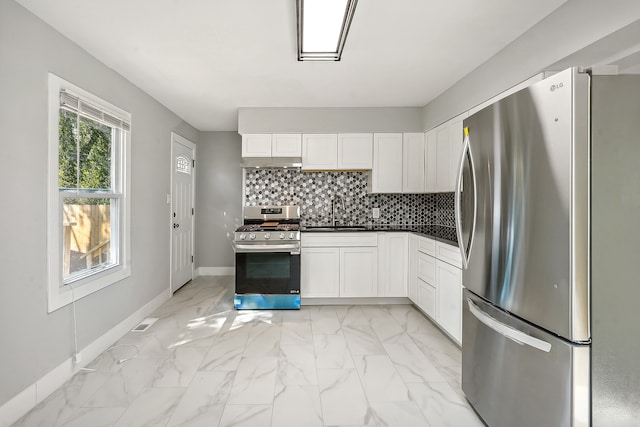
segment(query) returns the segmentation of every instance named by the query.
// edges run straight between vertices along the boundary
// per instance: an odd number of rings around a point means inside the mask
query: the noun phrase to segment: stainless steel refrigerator
[[[466,119],[463,126],[468,130],[461,159],[456,198],[456,220],[463,260],[463,301],[462,388],[469,402],[490,427],[561,426],[639,426],[640,418],[640,76],[595,76],[570,68],[492,104]]]

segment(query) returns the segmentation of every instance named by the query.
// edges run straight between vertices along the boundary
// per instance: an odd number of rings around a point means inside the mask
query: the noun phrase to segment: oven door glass
[[[293,255],[287,252],[259,252],[255,253],[236,253],[236,294],[300,294],[300,255]]]

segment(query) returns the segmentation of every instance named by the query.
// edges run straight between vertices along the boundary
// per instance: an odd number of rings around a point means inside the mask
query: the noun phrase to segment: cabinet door
[[[425,137],[424,133],[405,133],[403,136],[403,193],[423,193],[425,190]]]
[[[307,170],[337,170],[337,134],[302,134],[302,169]]]
[[[450,155],[449,178],[449,183],[447,187],[447,191],[455,191],[455,187],[457,179],[459,164],[464,140],[463,123],[463,119],[466,118],[466,114],[457,117],[450,122]]]
[[[453,187],[449,188],[450,186],[452,157],[451,140],[451,131],[450,125],[446,124],[439,127],[436,132],[436,154],[437,158],[436,163],[436,178],[435,190],[438,192],[445,192],[454,191]]]
[[[345,248],[340,248],[340,297],[373,297],[377,296],[377,247],[347,247]]]
[[[435,320],[436,318],[436,289],[430,284],[419,279],[418,280],[418,306],[428,315]]]
[[[407,233],[390,233],[379,233],[378,240],[378,296],[385,297],[407,297],[407,276],[408,254],[408,237]]]
[[[371,170],[373,163],[373,134],[369,133],[361,133],[357,134],[338,134],[338,147],[337,168],[341,170]]]
[[[418,277],[422,280],[435,286],[437,282],[436,281],[436,259],[433,257],[422,252],[418,252]]]
[[[403,177],[402,169],[403,159],[403,148],[402,133],[378,133],[374,135],[374,152],[371,189],[371,193],[401,193]]]
[[[441,327],[445,330],[459,343],[461,343],[462,288],[461,277],[461,270],[438,259],[436,265],[436,297],[437,303],[436,316],[436,320]]]
[[[303,248],[301,250],[301,298],[310,297],[336,297],[340,296],[340,257],[338,248]]]
[[[271,157],[271,148],[272,134],[247,134],[242,136],[242,157]]]
[[[430,193],[434,193],[438,191],[436,186],[437,166],[437,129],[433,129],[425,134],[425,192]]]
[[[302,134],[272,134],[272,140],[271,153],[272,157],[301,157],[302,153]]]
[[[418,237],[412,234],[409,234],[408,239],[408,267],[408,296],[411,301],[417,304],[418,286],[418,269],[417,265],[418,259]]]

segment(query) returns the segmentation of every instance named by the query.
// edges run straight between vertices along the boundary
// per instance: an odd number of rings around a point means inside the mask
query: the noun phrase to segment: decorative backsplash
[[[331,224],[332,202],[337,194],[344,199],[344,207],[338,202],[336,215],[339,225],[382,224],[404,225],[411,224],[433,224],[454,227],[454,193],[418,194],[368,194],[367,189],[367,172],[306,172],[282,169],[245,169],[245,206],[284,205],[301,205],[303,225],[326,225]],[[372,208],[380,208],[380,219],[372,219]]]

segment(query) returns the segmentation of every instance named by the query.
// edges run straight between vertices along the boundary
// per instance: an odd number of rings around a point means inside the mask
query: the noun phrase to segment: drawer
[[[418,236],[418,250],[429,255],[434,256],[436,255],[436,244],[435,240],[426,237]]]
[[[437,318],[436,317],[436,289],[429,284],[419,279],[418,282],[418,306],[428,315],[433,319]]]
[[[436,282],[436,259],[433,257],[423,253],[419,252],[418,255],[418,278],[435,286]]]
[[[436,242],[436,252],[435,257],[440,260],[444,261],[458,268],[462,268],[462,257],[460,251],[458,247],[440,242]]]
[[[357,247],[366,246],[377,247],[377,233],[373,232],[335,232],[319,233],[315,232],[311,233],[301,233],[301,247]]]

